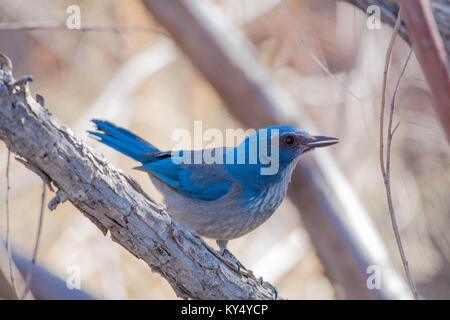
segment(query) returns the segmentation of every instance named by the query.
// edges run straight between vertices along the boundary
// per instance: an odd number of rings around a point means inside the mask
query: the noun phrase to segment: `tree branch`
[[[450,25],[448,22],[450,18],[450,7],[447,0],[433,0],[429,1],[419,0],[399,0],[401,6],[406,24],[402,23],[396,28],[398,33],[408,44],[413,45],[418,60],[424,73],[426,79],[434,102],[434,107],[447,137],[448,142],[450,143],[450,73],[449,69],[450,45]],[[382,21],[394,27],[399,7],[394,3],[387,3],[381,0],[343,0],[356,6],[365,12],[370,5],[376,5],[380,8]]]
[[[414,46],[417,58],[420,64],[430,89],[431,94],[434,101],[434,107],[444,130],[447,136],[447,140],[450,144],[450,74],[448,57],[444,47],[443,39],[441,37],[430,6],[428,2],[421,0],[408,1],[400,0],[400,6],[404,13],[403,15]],[[450,7],[447,7],[450,11]]]
[[[450,25],[448,21],[450,14],[450,8],[447,0],[431,0],[430,3],[436,23],[445,46],[445,49],[448,55],[450,54]],[[380,8],[381,20],[393,28],[395,24],[398,10],[397,4],[392,1],[390,3],[385,0],[341,0],[351,4],[365,12],[370,5],[376,5]],[[404,23],[401,23],[398,29],[398,33],[408,44],[412,45],[410,31],[408,31]],[[408,0],[405,2],[416,2],[414,1]]]
[[[171,219],[162,206],[156,203],[144,193],[135,181],[100,158],[68,128],[62,124],[32,98],[27,83],[16,87],[11,73],[12,67],[8,57],[0,55],[0,139],[4,141],[10,150],[47,175],[58,191],[55,198],[49,203],[49,208],[53,209],[61,202],[68,200],[96,225],[105,234],[109,231],[112,239],[137,257],[144,260],[154,272],[161,274],[170,284],[179,297],[197,299],[271,299],[275,297],[273,287],[267,283],[260,284],[251,271],[237,271],[234,262],[225,259],[217,252],[210,247],[196,234],[181,224]]]
[[[44,180],[42,187],[41,203],[39,215],[38,228],[32,257],[29,270],[26,276],[26,286],[24,292],[22,293],[21,300],[25,299],[31,287],[34,268],[35,268],[37,256],[37,252],[39,247],[40,237],[42,229],[44,212],[45,200],[47,182]]]

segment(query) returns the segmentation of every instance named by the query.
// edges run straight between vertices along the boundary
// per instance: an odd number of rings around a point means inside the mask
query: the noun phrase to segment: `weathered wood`
[[[170,217],[161,205],[156,203],[144,193],[135,181],[100,158],[66,126],[61,123],[31,97],[27,82],[17,86],[13,84],[9,59],[0,55],[0,139],[4,141],[10,150],[48,177],[57,191],[56,197],[48,204],[52,210],[60,203],[68,200],[96,225],[105,234],[109,232],[112,239],[121,245],[138,258],[142,259],[156,272],[165,277],[180,298],[205,299],[273,299],[275,295],[270,284],[265,283],[261,285],[251,272],[243,270],[237,272],[235,263],[224,258],[209,246],[196,234]]]

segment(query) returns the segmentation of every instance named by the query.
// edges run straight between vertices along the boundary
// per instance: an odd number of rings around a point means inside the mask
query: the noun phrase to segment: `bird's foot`
[[[33,81],[33,76],[29,75],[27,75],[16,81],[8,85],[9,87],[10,88],[21,87],[25,84],[29,83],[29,82]]]
[[[227,252],[231,254],[227,248],[221,248],[220,252],[221,254],[221,256],[225,256],[225,252],[226,254]]]
[[[248,270],[243,266],[242,266],[238,259],[226,248],[221,248],[220,253],[222,257],[226,257],[224,256],[227,255],[227,259],[232,261],[235,265],[237,268],[237,272],[240,272],[241,268],[245,269],[243,270]]]

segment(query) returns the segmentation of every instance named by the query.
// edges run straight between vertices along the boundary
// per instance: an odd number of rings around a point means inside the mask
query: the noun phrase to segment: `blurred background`
[[[114,165],[133,177],[154,199],[161,199],[145,174],[131,169],[136,163],[87,137],[86,130],[92,129],[91,118],[107,119],[140,135],[162,149],[171,149],[177,142],[170,139],[173,130],[180,128],[193,129],[194,120],[201,120],[204,128],[238,128],[243,126],[232,117],[216,92],[181,51],[172,50],[170,38],[138,0],[77,0],[83,23],[99,25],[139,26],[163,31],[73,31],[62,28],[42,30],[0,31],[0,50],[12,59],[16,78],[29,74],[35,76],[30,90],[45,97],[45,105],[55,117],[67,125]],[[343,141],[329,150],[343,174],[370,215],[387,248],[398,273],[404,275],[389,217],[384,186],[379,166],[379,109],[385,54],[393,29],[383,23],[380,29],[372,30],[366,27],[367,14],[346,2],[327,0],[304,0],[286,1],[306,44],[333,74],[338,74],[347,90],[320,68],[301,44],[281,3],[275,0],[216,0],[217,4],[229,20],[241,29],[257,49],[257,56],[270,74],[296,101],[313,121],[318,131],[312,133],[338,137]],[[398,92],[395,119],[400,125],[394,138],[392,156],[392,186],[397,218],[410,268],[420,293],[425,298],[450,299],[450,148],[432,107],[426,82],[413,53]],[[171,287],[162,277],[103,234],[70,203],[65,203],[52,212],[45,212],[37,263],[63,280],[68,278],[74,265],[81,271],[81,289],[100,299],[177,299]],[[264,224],[249,234],[230,242],[229,248],[244,265],[276,286],[281,296],[291,299],[335,299],[343,297],[340,290],[326,275],[296,208],[287,197],[275,214]],[[11,164],[11,232],[14,251],[26,257],[31,257],[37,230],[41,190],[41,183],[38,177],[14,159]],[[0,0],[0,22],[64,22],[69,17],[65,9],[75,1],[52,0]],[[387,96],[389,101],[402,64],[410,47],[399,37],[394,46]],[[2,142],[0,151],[0,237],[5,237],[6,148]],[[55,195],[48,191],[47,202]],[[206,240],[216,249],[214,241]]]

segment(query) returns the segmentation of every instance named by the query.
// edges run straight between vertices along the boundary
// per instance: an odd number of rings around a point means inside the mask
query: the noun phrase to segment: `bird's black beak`
[[[313,136],[310,141],[306,146],[306,148],[302,151],[305,152],[311,150],[318,147],[323,147],[333,145],[339,142],[338,138],[322,136]]]

